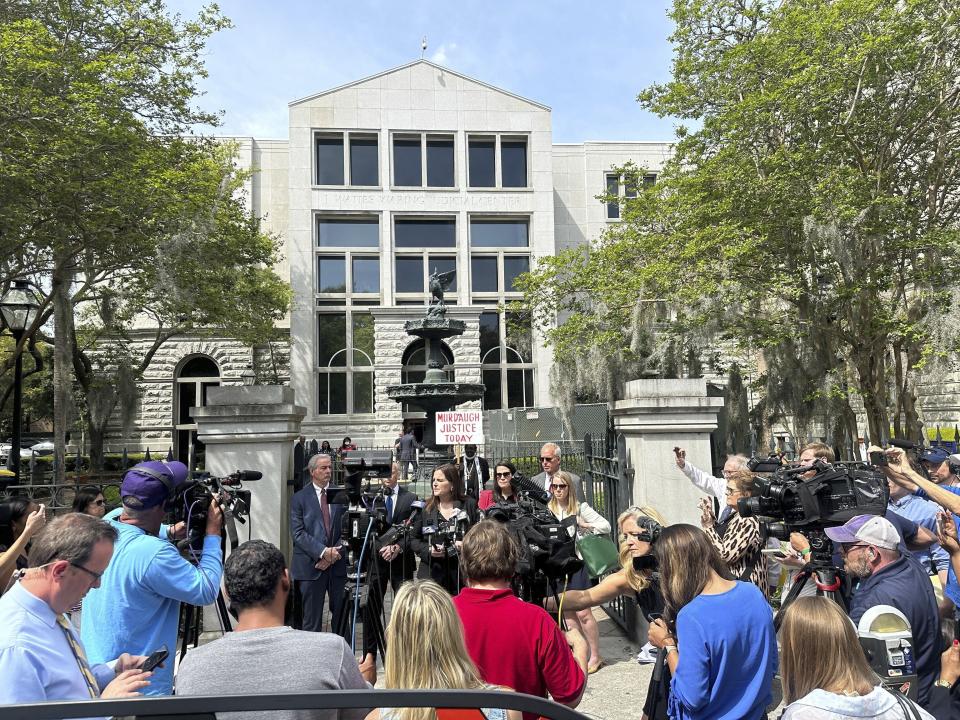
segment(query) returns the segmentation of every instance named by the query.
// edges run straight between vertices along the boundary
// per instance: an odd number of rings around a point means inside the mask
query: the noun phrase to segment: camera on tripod
[[[857,515],[882,515],[886,512],[889,492],[886,477],[872,465],[858,462],[831,464],[819,459],[810,466],[787,468],[778,463],[772,476],[754,478],[754,497],[739,499],[738,504],[739,514],[745,517],[755,516],[764,519],[763,526],[767,535],[783,540],[788,540],[791,532],[801,532],[809,539],[815,563],[831,564],[832,544],[823,532],[824,528],[841,525]],[[774,456],[764,459],[752,458],[748,466],[753,472],[774,465]]]
[[[237,471],[230,475],[215,477],[207,473],[201,473],[196,475],[180,489],[174,499],[173,514],[174,522],[184,521],[187,525],[187,534],[185,539],[178,544],[182,549],[189,546],[196,555],[202,551],[210,502],[215,498],[223,509],[225,524],[233,542],[237,538],[233,519],[244,525],[249,514],[251,501],[251,490],[242,487],[242,483],[262,479],[262,472],[249,470]]]

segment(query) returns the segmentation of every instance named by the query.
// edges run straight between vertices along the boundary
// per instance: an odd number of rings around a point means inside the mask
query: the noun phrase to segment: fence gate
[[[618,536],[617,517],[631,504],[633,486],[634,470],[627,466],[626,444],[623,435],[609,436],[594,439],[589,434],[584,436],[584,471],[583,483],[587,502],[610,522],[616,543]],[[637,641],[637,607],[634,597],[621,597],[603,606],[604,611],[620,626],[629,639]]]

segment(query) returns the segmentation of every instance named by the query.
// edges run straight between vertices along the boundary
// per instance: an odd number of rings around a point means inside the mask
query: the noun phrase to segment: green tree
[[[206,38],[229,25],[213,4],[189,22],[169,13],[161,0],[12,0],[0,8],[0,167],[0,246],[3,277],[32,273],[45,292],[35,331],[54,317],[55,424],[58,468],[63,468],[63,449],[74,371],[87,408],[90,435],[96,443],[119,397],[116,391],[136,381],[159,346],[171,337],[204,326],[250,341],[269,333],[272,320],[283,314],[290,293],[270,269],[276,258],[276,240],[263,235],[236,192],[242,178],[232,167],[231,150],[210,138],[188,134],[194,126],[216,124],[217,116],[194,107],[196,78],[205,76],[202,58]],[[151,342],[131,342],[133,327],[155,328]]]
[[[614,354],[635,354],[651,301],[666,301],[673,310],[666,326],[707,337],[768,355],[767,379],[768,398],[796,408],[813,402],[812,416],[839,399],[847,432],[853,419],[845,396],[851,391],[861,397],[873,441],[886,434],[891,416],[907,435],[917,434],[916,378],[929,362],[953,349],[928,342],[945,322],[953,324],[951,285],[959,263],[960,88],[956,82],[960,43],[960,16],[956,5],[935,0],[795,0],[676,0],[673,6],[675,56],[671,81],[642,91],[640,104],[658,114],[695,122],[696,130],[679,127],[675,154],[653,187],[644,188],[636,200],[624,200],[623,221],[590,248],[572,251],[541,264],[528,280],[526,300],[545,327],[561,312],[570,318],[548,334],[561,357],[584,343]]]

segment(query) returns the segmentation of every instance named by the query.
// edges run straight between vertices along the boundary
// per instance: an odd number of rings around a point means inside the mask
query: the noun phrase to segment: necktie
[[[392,524],[393,520],[393,500],[392,496],[386,496],[387,522]]]
[[[332,526],[331,515],[326,492],[325,488],[321,490],[321,511],[328,543],[329,543],[332,537]]]
[[[63,614],[57,616],[57,623],[61,628],[74,655],[87,686],[91,698],[95,698],[99,697],[99,689],[98,684],[91,670],[82,647],[74,636],[69,622]]]

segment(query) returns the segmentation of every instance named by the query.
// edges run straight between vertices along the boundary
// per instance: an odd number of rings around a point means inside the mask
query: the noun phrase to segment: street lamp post
[[[6,327],[10,330],[15,342],[15,359],[14,376],[12,438],[9,466],[15,477],[17,483],[19,483],[20,452],[22,423],[22,353],[17,348],[26,330],[32,325],[39,306],[35,296],[26,280],[18,279],[13,281],[13,285],[0,300],[0,314]]]

